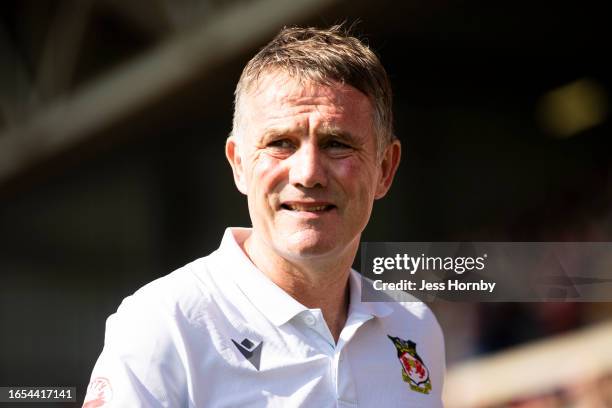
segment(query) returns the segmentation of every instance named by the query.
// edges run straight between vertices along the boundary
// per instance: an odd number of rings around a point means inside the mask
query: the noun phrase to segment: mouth
[[[280,205],[282,209],[294,212],[300,212],[321,213],[330,211],[336,208],[336,206],[332,204],[322,203],[284,203]]]

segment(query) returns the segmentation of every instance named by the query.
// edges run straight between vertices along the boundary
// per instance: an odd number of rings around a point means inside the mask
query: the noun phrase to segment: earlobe
[[[387,146],[382,160],[380,164],[380,174],[375,199],[379,199],[385,196],[391,186],[401,158],[401,145],[400,141],[396,139]]]
[[[232,169],[233,174],[235,183],[237,187],[240,192],[246,195],[247,191],[244,174],[244,169],[242,163],[242,158],[240,150],[239,142],[235,136],[229,136],[226,142],[225,150],[227,159]]]

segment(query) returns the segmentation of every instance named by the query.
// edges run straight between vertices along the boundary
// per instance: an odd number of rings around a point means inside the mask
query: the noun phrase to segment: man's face
[[[242,123],[235,135],[228,139],[226,150],[239,190],[247,195],[249,210],[253,226],[253,238],[286,259],[327,256],[338,256],[348,251],[356,251],[360,236],[369,219],[374,199],[382,197],[389,188],[399,161],[400,150],[399,141],[388,146],[380,161],[377,157],[377,146],[373,123],[373,108],[368,98],[356,89],[338,83],[330,87],[310,82],[302,83],[284,74],[276,73],[261,77],[257,88],[244,97]]]

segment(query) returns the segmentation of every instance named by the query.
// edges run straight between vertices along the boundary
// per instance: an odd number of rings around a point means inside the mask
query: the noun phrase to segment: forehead
[[[285,73],[277,72],[264,74],[258,78],[252,89],[247,92],[244,99],[244,108],[251,124],[255,121],[263,125],[267,122],[294,119],[298,120],[302,117],[313,114],[321,118],[322,122],[333,122],[333,126],[354,127],[364,130],[372,130],[373,109],[369,98],[358,90],[348,85],[332,81],[328,84],[324,84],[310,80],[292,77]]]

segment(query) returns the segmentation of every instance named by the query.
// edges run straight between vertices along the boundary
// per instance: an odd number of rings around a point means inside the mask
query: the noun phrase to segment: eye
[[[349,146],[344,143],[337,141],[331,141],[328,143],[328,147],[335,148],[349,148]]]
[[[343,142],[336,140],[329,140],[324,144],[324,148],[334,150],[336,151],[341,150],[348,150],[353,148],[349,145]]]
[[[288,157],[293,154],[296,149],[296,145],[289,139],[279,139],[270,141],[266,146],[267,153],[273,156],[279,158],[284,158]]]
[[[279,139],[268,143],[267,147],[269,147],[279,149],[292,149],[294,146],[292,142],[287,139]]]

